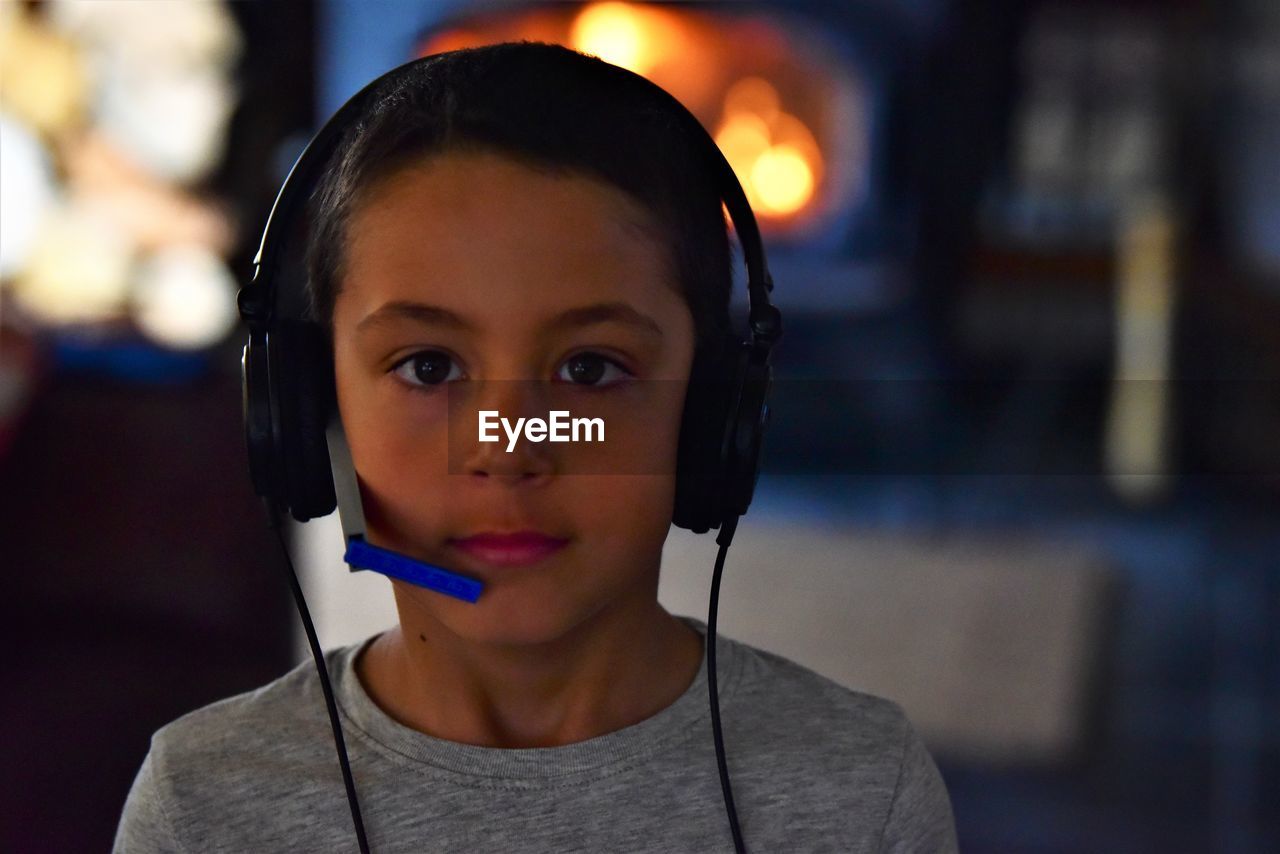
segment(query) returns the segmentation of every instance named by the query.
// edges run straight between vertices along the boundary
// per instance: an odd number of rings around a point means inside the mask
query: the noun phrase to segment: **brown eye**
[[[455,372],[460,374],[451,357],[441,351],[423,351],[412,355],[398,363],[393,369],[393,373],[411,385],[420,386],[434,386],[456,378]]]
[[[565,362],[560,375],[565,381],[580,385],[603,387],[613,385],[629,376],[629,373],[616,362],[597,353],[586,352],[573,356]]]

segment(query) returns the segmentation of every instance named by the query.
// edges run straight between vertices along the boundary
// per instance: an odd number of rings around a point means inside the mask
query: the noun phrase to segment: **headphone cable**
[[[287,578],[315,662],[327,708],[351,814],[361,854],[366,854],[370,852],[335,701],[328,672],[303,593],[279,524],[279,516],[274,507],[268,506],[270,526],[276,535],[286,562]]]
[[[720,780],[736,854],[747,854],[735,809],[724,747],[719,707],[716,668],[716,628],[720,580],[727,551],[736,529],[738,516],[731,515],[721,525],[716,541],[719,547],[713,573],[708,610],[706,648],[708,686],[714,743]]]

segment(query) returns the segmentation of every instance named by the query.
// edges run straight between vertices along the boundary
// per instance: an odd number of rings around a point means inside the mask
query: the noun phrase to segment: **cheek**
[[[595,523],[584,528],[622,532],[643,528],[655,529],[661,525],[664,517],[669,521],[674,498],[675,477],[671,475],[584,475],[566,477],[561,480],[572,502],[569,506],[576,507],[575,517]]]
[[[660,563],[663,546],[670,531],[674,492],[674,477],[659,475],[574,476],[562,480],[575,494],[566,497],[566,506],[572,508],[574,524],[580,538],[582,564],[575,570],[597,579],[596,583],[607,587],[631,585],[636,578],[649,575]]]
[[[402,386],[397,379],[374,367],[366,366],[351,353],[339,350],[335,359],[335,379],[338,407],[357,468],[364,476],[397,465],[430,460],[432,448],[443,447],[434,439],[437,432],[443,437],[446,426],[447,407],[441,395],[432,396],[416,393]]]
[[[401,517],[404,508],[415,507],[417,517],[435,518],[444,499],[434,497],[446,492],[443,486],[447,472],[445,447],[447,427],[444,405],[395,388],[386,377],[365,375],[347,366],[339,359],[335,365],[338,407],[361,484],[367,521],[372,529],[382,528],[381,520],[391,520],[391,529],[402,528],[409,520]]]
[[[352,454],[357,468],[367,529],[374,542],[412,554],[441,535],[455,509],[450,499],[444,455],[434,449],[435,443],[403,437],[390,430],[384,421],[379,420],[376,427],[368,431],[356,430],[361,439],[352,438]]]

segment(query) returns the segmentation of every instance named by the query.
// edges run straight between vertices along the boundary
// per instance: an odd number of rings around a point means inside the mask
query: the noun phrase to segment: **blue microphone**
[[[354,570],[367,569],[472,603],[476,602],[483,588],[482,582],[453,572],[437,565],[422,562],[399,553],[369,544],[360,536],[348,537],[344,561]]]
[[[335,410],[326,428],[326,437],[337,501],[337,508],[346,546],[344,560],[352,570],[370,570],[475,604],[484,588],[481,581],[370,543],[365,540],[365,522],[354,465],[339,416]]]

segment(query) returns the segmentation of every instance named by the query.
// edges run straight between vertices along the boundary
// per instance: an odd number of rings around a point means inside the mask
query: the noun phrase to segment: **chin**
[[[428,591],[415,591],[411,594],[420,606],[424,606],[433,619],[459,638],[476,644],[510,646],[537,646],[559,642],[579,628],[604,608],[585,603],[575,604],[557,596],[553,601],[516,589],[490,586],[481,596],[477,603],[469,603],[446,598]]]

